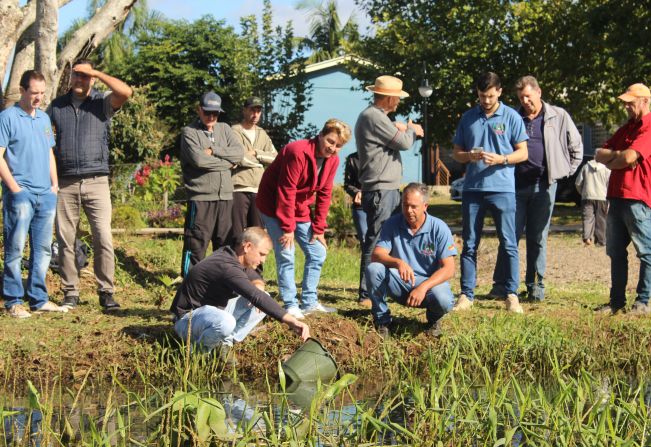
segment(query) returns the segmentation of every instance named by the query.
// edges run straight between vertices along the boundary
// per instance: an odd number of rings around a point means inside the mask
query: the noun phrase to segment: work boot
[[[99,302],[101,307],[106,310],[114,310],[120,308],[120,305],[115,301],[111,292],[99,292]]]
[[[69,295],[71,296],[65,296],[62,305],[62,307],[66,307],[70,310],[77,307],[79,303],[79,296]]]
[[[372,307],[372,301],[367,297],[360,297],[358,300],[358,305],[361,307],[369,309]]]
[[[456,304],[454,306],[452,310],[453,311],[464,311],[469,310],[471,309],[473,305],[473,301],[469,300],[465,294],[460,294]]]
[[[518,298],[516,294],[511,293],[507,295],[507,297],[505,301],[505,306],[507,311],[521,314],[524,313],[523,309],[520,304]]]
[[[426,331],[427,335],[433,338],[439,338],[443,335],[443,331],[441,321],[440,319],[434,322],[435,323],[430,324]]]

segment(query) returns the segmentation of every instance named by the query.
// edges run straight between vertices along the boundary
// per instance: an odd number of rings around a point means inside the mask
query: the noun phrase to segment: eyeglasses
[[[202,113],[207,116],[219,116],[220,112],[218,111],[209,111],[202,109]]]

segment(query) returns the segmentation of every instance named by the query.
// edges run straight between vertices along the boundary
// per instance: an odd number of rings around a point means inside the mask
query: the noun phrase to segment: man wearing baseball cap
[[[184,229],[184,240],[182,256],[181,274],[185,277],[191,267],[204,258],[209,242],[212,242],[213,251],[226,244],[231,227],[233,188],[231,180],[231,169],[242,160],[244,151],[241,144],[229,125],[218,122],[219,114],[224,111],[221,107],[222,101],[219,95],[212,91],[203,94],[197,107],[198,120],[183,128],[180,145],[180,156],[184,183],[188,198]]]
[[[416,136],[421,137],[425,134],[421,126],[410,121],[406,124],[392,121],[387,114],[395,112],[402,98],[406,98],[410,95],[402,90],[403,82],[396,77],[384,75],[376,78],[374,85],[365,88],[374,94],[373,103],[360,114],[356,123],[354,132],[359,159],[359,177],[362,193],[362,207],[367,216],[367,231],[362,250],[360,272],[359,303],[365,307],[370,307],[371,302],[368,297],[365,270],[370,260],[383,223],[393,214],[399,211],[400,203],[399,187],[402,180],[402,169],[401,152],[410,149]]]
[[[609,303],[597,309],[600,312],[612,315],[624,309],[626,302],[626,289],[628,273],[627,247],[632,241],[640,262],[640,269],[637,290],[637,296],[630,313],[643,315],[651,312],[648,303],[651,292],[651,116],[650,111],[651,91],[643,83],[632,84],[619,98],[623,103],[630,119],[606,142],[603,148],[597,150],[595,158],[599,162],[607,166],[611,171],[607,195],[610,207],[607,222],[606,251],[611,260],[611,286]]]
[[[258,126],[262,114],[263,102],[261,98],[253,96],[245,101],[242,110],[242,121],[232,127],[244,149],[244,157],[241,163],[232,171],[233,195],[233,207],[231,235],[229,239],[231,242],[236,241],[246,228],[255,226],[263,227],[262,221],[255,204],[258,189],[265,167],[272,163],[276,156],[277,152],[271,140],[263,128]]]

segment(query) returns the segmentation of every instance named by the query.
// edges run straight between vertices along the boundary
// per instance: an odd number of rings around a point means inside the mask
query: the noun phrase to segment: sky
[[[194,20],[204,15],[212,15],[218,19],[223,19],[238,30],[240,17],[253,14],[259,16],[263,6],[263,0],[147,0],[150,9],[159,11],[169,18],[178,19]],[[275,25],[284,25],[287,21],[292,20],[296,36],[305,36],[309,28],[309,18],[306,11],[296,10],[295,5],[298,0],[271,0]],[[87,0],[73,0],[60,9],[59,26],[60,32],[65,31],[75,19],[86,16]],[[353,0],[337,0],[339,15],[344,24],[351,14],[355,14],[356,20],[360,27],[360,31],[364,31],[369,22],[365,15],[360,12]]]

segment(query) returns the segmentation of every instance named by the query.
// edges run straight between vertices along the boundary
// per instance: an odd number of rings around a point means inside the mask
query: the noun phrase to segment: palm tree
[[[307,10],[310,18],[310,36],[301,39],[301,45],[313,51],[307,62],[312,63],[331,59],[346,53],[350,45],[359,41],[359,35],[358,26],[352,14],[346,23],[342,26],[337,10],[337,0],[300,0],[296,5],[297,9]]]

